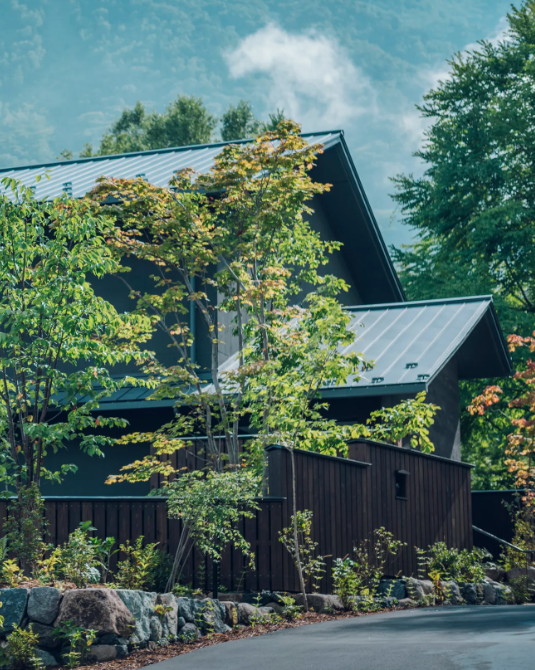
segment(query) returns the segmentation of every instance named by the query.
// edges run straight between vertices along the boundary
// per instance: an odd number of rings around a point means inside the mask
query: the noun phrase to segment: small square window
[[[404,470],[400,470],[395,472],[395,498],[407,500],[407,478],[410,473]]]

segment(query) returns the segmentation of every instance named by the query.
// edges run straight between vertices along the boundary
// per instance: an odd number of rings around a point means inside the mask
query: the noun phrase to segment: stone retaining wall
[[[97,588],[70,590],[64,592],[52,587],[35,587],[31,589],[20,588],[0,590],[4,627],[0,634],[0,646],[15,625],[25,628],[31,624],[40,639],[39,654],[46,667],[63,665],[63,654],[68,650],[53,634],[56,627],[69,620],[75,625],[98,632],[85,663],[102,662],[125,657],[135,649],[165,645],[174,640],[192,641],[205,634],[229,632],[234,625],[250,625],[265,615],[282,612],[282,603],[277,593],[263,592],[254,600],[264,606],[256,607],[252,602],[254,594],[220,594],[220,600],[191,598],[129,590]],[[467,604],[495,605],[512,603],[511,588],[488,578],[481,584],[458,584],[454,582],[444,582],[448,603],[452,605]],[[386,608],[432,604],[433,586],[431,581],[412,579],[382,580],[379,590],[379,605]],[[340,599],[334,595],[310,594],[307,598],[309,606],[316,612],[332,612],[343,609]],[[294,595],[296,604],[302,604],[302,596]]]

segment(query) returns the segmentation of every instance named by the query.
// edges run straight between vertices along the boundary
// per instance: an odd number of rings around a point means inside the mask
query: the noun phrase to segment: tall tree
[[[416,243],[393,251],[408,298],[415,299],[492,293],[505,332],[528,335],[533,328],[535,308],[535,185],[532,177],[535,146],[535,1],[527,0],[518,8],[513,7],[508,17],[508,38],[498,43],[482,41],[469,52],[456,54],[450,62],[451,74],[425,96],[419,111],[431,122],[422,148],[414,154],[427,165],[423,176],[399,175],[394,179],[396,191],[393,197],[400,207],[404,220],[416,233]],[[476,485],[491,487],[510,484],[504,463],[508,421],[492,413],[470,416],[464,411],[462,425],[464,458],[476,459]],[[462,386],[462,402],[465,407],[481,388],[465,382]],[[517,380],[505,384],[512,397],[517,392]]]
[[[94,150],[91,145],[87,145],[80,155],[85,158],[94,155],[104,155],[208,143],[213,140],[213,133],[217,124],[217,118],[207,110],[201,98],[179,94],[176,100],[172,101],[162,114],[155,111],[147,112],[143,104],[138,101],[133,109],[125,109],[117,121],[113,123],[109,132],[103,135],[98,149]]]

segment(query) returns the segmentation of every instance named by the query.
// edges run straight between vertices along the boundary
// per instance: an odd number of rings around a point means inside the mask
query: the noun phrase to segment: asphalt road
[[[535,666],[535,606],[433,608],[389,613],[341,620],[283,630],[263,636],[213,645],[148,667],[158,670],[460,670],[533,670]]]

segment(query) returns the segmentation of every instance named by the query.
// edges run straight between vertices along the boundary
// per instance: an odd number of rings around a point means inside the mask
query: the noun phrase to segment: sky
[[[54,160],[64,147],[78,153],[87,141],[95,144],[122,110],[140,100],[150,109],[161,111],[178,94],[201,96],[212,113],[220,116],[228,106],[246,98],[261,119],[279,107],[303,126],[303,131],[343,130],[357,168],[387,244],[404,244],[412,239],[390,197],[393,188],[389,178],[400,173],[421,173],[424,167],[411,155],[422,142],[425,126],[415,107],[425,92],[448,73],[447,58],[484,38],[495,40],[503,35],[510,2],[497,0],[210,0],[0,0],[0,168]]]

